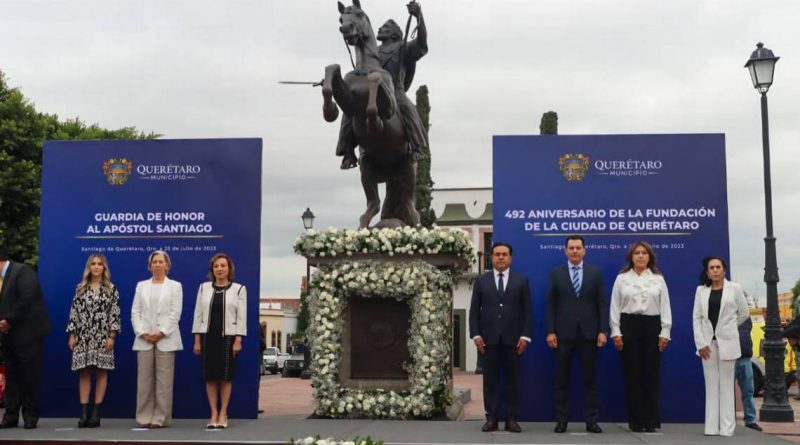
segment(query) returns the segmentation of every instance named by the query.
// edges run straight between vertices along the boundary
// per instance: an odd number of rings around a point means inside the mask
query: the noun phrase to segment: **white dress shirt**
[[[583,261],[576,265],[568,261],[567,266],[568,266],[568,270],[570,282],[572,282],[573,275],[574,271],[574,268],[577,268],[578,276],[578,281],[582,288],[583,280]]]
[[[503,278],[504,290],[507,289],[508,285],[508,281],[510,272],[510,267],[502,272],[497,271],[499,270],[493,269],[495,285],[496,288],[499,288],[499,277],[501,273],[503,274]]]
[[[633,269],[618,275],[614,283],[611,297],[610,322],[612,337],[621,336],[620,323],[620,313],[644,315],[660,315],[661,325],[660,337],[670,340],[670,333],[672,322],[669,295],[665,280],[662,275],[655,274],[649,268],[639,274]]]

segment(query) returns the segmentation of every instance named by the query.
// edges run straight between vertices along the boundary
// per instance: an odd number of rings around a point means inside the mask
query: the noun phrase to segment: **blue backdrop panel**
[[[547,280],[550,269],[567,262],[563,248],[565,237],[573,233],[583,234],[587,244],[586,261],[603,269],[609,301],[614,280],[624,262],[629,243],[643,239],[653,246],[669,289],[673,317],[672,342],[662,356],[661,375],[661,417],[663,422],[702,422],[704,413],[704,390],[701,364],[693,344],[691,316],[694,295],[703,256],[714,254],[729,257],[724,134],[694,134],[686,135],[520,136],[494,136],[494,240],[510,242],[514,248],[513,269],[527,274],[531,280],[534,316],[534,340],[523,359],[522,388],[522,420],[554,420],[554,352],[546,346],[545,317]],[[600,352],[598,375],[600,416],[602,421],[626,421],[627,413],[619,354],[610,343]],[[583,391],[576,358],[572,374],[571,419],[583,420]]]
[[[108,258],[113,281],[119,289],[122,315],[122,331],[115,344],[116,369],[109,373],[109,386],[102,414],[111,417],[135,417],[137,362],[132,347],[131,307],[137,282],[151,277],[146,264],[149,253],[157,249],[168,251],[173,262],[169,277],[183,283],[183,305],[180,327],[184,350],[176,353],[173,415],[179,418],[207,418],[208,406],[200,371],[200,359],[193,354],[192,318],[199,284],[207,279],[209,260],[215,253],[223,252],[232,256],[237,280],[248,289],[247,336],[240,356],[229,413],[233,417],[257,417],[258,384],[260,244],[261,188],[261,139],[183,140],[47,142],[44,146],[39,273],[53,327],[48,339],[45,359],[46,377],[42,394],[42,415],[52,417],[75,417],[78,413],[77,373],[70,371],[71,353],[67,346],[66,324],[72,299],[89,254],[98,250]]]

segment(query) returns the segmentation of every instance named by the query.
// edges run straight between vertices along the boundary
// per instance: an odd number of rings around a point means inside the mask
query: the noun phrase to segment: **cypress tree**
[[[430,172],[431,164],[431,154],[430,147],[423,147],[425,158],[418,161],[416,177],[415,202],[416,209],[420,214],[421,225],[428,228],[432,227],[436,219],[434,211],[431,207],[433,182]],[[429,118],[431,109],[429,99],[428,89],[426,85],[421,85],[416,92],[416,107],[427,135],[430,127],[430,122]]]

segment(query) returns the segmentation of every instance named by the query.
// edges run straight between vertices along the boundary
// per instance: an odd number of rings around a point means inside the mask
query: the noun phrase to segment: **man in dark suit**
[[[507,418],[505,426],[506,431],[521,433],[521,428],[517,422],[519,405],[520,357],[530,342],[532,334],[532,317],[529,280],[523,275],[509,271],[512,258],[512,249],[510,245],[497,242],[492,249],[492,260],[493,270],[480,275],[474,284],[470,309],[469,324],[470,334],[479,352],[483,354],[483,390],[486,421],[482,428],[484,432],[496,431],[498,427],[498,389],[501,369],[505,370],[505,410]]]
[[[44,338],[50,327],[38,279],[32,268],[24,264],[10,261],[5,250],[0,247],[0,276],[2,280],[0,287],[0,331],[7,370],[7,383],[5,399],[6,412],[0,424],[0,428],[18,427],[19,412],[21,407],[25,429],[36,428],[39,415],[39,395],[41,380],[44,349]]]
[[[568,259],[567,264],[554,268],[550,274],[547,295],[547,345],[556,350],[555,398],[557,423],[554,432],[560,433],[566,432],[569,413],[569,384],[572,367],[572,359],[575,354],[580,356],[585,396],[585,412],[586,430],[593,433],[603,433],[597,422],[598,410],[596,388],[596,365],[598,348],[603,347],[607,341],[608,310],[602,274],[600,270],[583,262],[586,251],[583,237],[576,235],[571,235],[565,241],[565,252]]]

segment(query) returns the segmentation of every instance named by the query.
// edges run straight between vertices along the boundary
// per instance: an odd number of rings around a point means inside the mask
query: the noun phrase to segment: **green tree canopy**
[[[41,191],[42,147],[45,140],[131,139],[149,139],[159,137],[152,133],[147,134],[138,132],[134,127],[126,127],[114,130],[105,129],[96,124],[88,125],[76,118],[60,120],[57,115],[38,112],[17,88],[10,87],[4,74],[0,70],[0,242],[8,251],[12,258],[35,266],[38,262],[39,221]]]
[[[558,116],[556,112],[552,111],[548,111],[542,115],[539,128],[541,135],[558,135]]]

